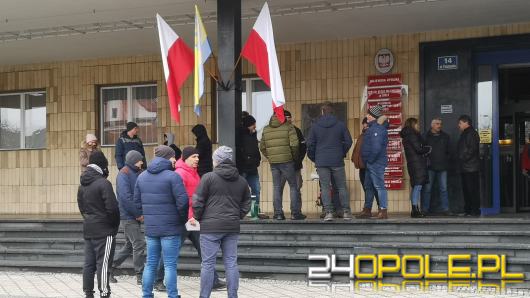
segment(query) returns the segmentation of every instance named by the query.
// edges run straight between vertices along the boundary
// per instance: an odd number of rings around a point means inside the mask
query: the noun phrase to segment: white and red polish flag
[[[162,59],[163,66],[167,88],[171,116],[178,124],[180,121],[180,106],[181,102],[180,89],[189,75],[192,73],[194,65],[194,59],[193,52],[177,34],[172,29],[163,19],[158,13],[157,16],[157,24],[159,36]]]
[[[243,48],[241,55],[255,65],[258,75],[266,84],[271,90],[274,112],[282,124],[285,120],[283,106],[285,103],[285,99],[275,46],[272,24],[268,4],[265,3],[251,31],[246,43]]]

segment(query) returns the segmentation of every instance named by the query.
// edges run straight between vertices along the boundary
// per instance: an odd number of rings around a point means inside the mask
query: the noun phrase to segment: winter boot
[[[425,216],[420,210],[420,209],[417,205],[413,205],[412,208],[411,214],[411,218],[424,218]]]
[[[361,213],[360,213],[355,217],[358,219],[367,219],[371,217],[372,216],[371,211],[371,209],[367,208],[363,208]]]
[[[377,219],[388,219],[387,209],[381,209],[378,214],[377,217]]]

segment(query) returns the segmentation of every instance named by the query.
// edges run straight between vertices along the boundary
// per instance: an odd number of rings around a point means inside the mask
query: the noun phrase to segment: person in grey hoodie
[[[213,172],[208,173],[203,176],[200,183],[193,196],[193,219],[200,222],[200,237],[202,261],[201,266],[201,287],[200,298],[210,297],[213,285],[217,251],[221,248],[225,267],[228,297],[232,298],[237,297],[239,282],[239,274],[237,262],[237,249],[240,230],[240,220],[244,218],[250,209],[250,201],[251,193],[247,182],[239,173],[233,161],[233,150],[226,146],[220,146],[213,154],[213,162],[214,168]]]

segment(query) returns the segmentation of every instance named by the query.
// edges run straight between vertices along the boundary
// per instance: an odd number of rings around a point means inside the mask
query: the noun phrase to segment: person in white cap
[[[97,137],[93,134],[87,134],[84,141],[82,142],[79,155],[80,165],[81,169],[81,173],[85,172],[86,168],[89,163],[89,158],[92,153],[96,151],[101,151],[98,147],[98,141]]]

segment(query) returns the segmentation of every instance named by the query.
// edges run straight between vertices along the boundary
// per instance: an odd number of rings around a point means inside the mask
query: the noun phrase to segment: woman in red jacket
[[[199,158],[200,158],[198,150],[193,147],[187,147],[182,150],[182,158],[178,160],[175,166],[176,170],[175,171],[182,178],[189,200],[188,221],[195,222],[193,217],[192,198],[194,193],[200,182],[200,177],[198,171]],[[181,236],[181,243],[184,243],[185,239],[188,238],[196,249],[198,253],[199,257],[201,257],[200,241],[200,231],[184,231]],[[214,282],[213,289],[217,289],[225,287],[226,283],[220,280],[216,270],[214,273]],[[208,157],[203,157],[206,158],[212,158]]]

